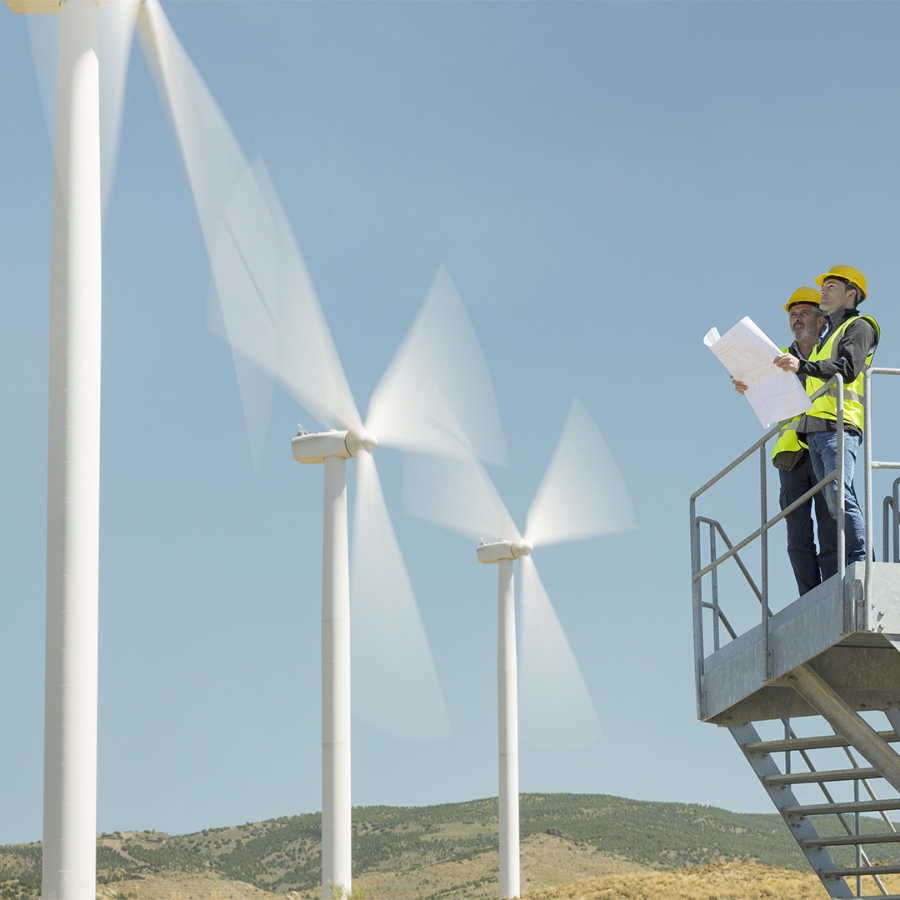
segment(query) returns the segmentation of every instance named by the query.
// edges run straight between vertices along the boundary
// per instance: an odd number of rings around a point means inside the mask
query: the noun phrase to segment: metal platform
[[[900,708],[900,566],[892,563],[871,563],[869,595],[865,596],[865,564],[859,562],[847,568],[842,591],[836,576],[768,618],[768,657],[762,623],[704,658],[700,678],[700,719],[722,725],[759,720],[788,718],[815,714],[801,697],[782,677],[798,666],[809,663],[855,710]]]

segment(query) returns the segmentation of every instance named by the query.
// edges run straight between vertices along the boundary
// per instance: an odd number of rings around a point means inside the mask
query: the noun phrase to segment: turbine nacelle
[[[515,541],[504,541],[488,543],[482,543],[477,549],[477,557],[480,563],[493,564],[505,560],[515,560],[522,556],[530,555],[533,549],[533,545],[527,541],[519,539]]]
[[[339,431],[335,430],[314,434],[302,434],[292,439],[292,453],[295,461],[306,464],[322,464],[328,456],[348,459],[357,455],[361,448],[371,453],[377,444],[377,438],[370,432],[364,429]]]
[[[62,4],[61,0],[6,0],[7,5],[12,12],[20,14],[59,14]],[[97,0],[97,7],[107,6],[115,0]]]

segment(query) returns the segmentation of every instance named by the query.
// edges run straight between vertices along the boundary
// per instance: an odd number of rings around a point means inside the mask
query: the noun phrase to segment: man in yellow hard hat
[[[863,396],[864,374],[871,364],[880,336],[880,328],[874,318],[859,315],[857,307],[867,296],[866,278],[858,269],[838,264],[815,280],[821,288],[820,310],[829,318],[829,330],[816,344],[807,360],[800,360],[790,354],[780,354],[774,361],[780,368],[806,376],[806,392],[811,396],[838,372],[844,379],[844,499],[846,563],[865,561],[865,523],[853,486],[856,458],[863,434]],[[813,402],[813,406],[802,418],[796,432],[806,440],[817,481],[821,480],[837,468],[837,393],[834,385]],[[833,481],[824,488],[827,503],[833,516],[837,515],[837,484]]]
[[[824,496],[819,493],[786,516],[787,550],[800,595],[805,594],[837,572],[837,542],[836,523],[829,510]],[[783,511],[811,489],[818,482],[806,446],[798,437],[796,429],[801,420],[799,416],[785,424],[775,441],[772,451],[772,463],[779,470],[780,490],[779,497],[780,507]],[[799,287],[784,305],[795,341],[782,351],[801,360],[808,359],[818,340],[827,329],[828,321],[820,311],[820,292],[814,287]],[[735,387],[742,394],[746,389],[746,385],[735,380]],[[815,508],[816,527],[814,531],[812,516]],[[818,551],[815,531],[818,532]]]

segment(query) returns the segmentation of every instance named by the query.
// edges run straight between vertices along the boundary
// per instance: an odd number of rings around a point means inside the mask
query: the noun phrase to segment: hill
[[[779,816],[739,814],[708,806],[637,801],[607,795],[527,794],[521,796],[522,882],[526,895],[597,877],[648,877],[672,871],[723,863],[754,863],[786,869],[806,870],[806,862]],[[248,900],[270,893],[291,893],[296,899],[319,897],[320,815],[307,814],[177,836],[148,831],[107,833],[98,837],[98,895],[119,900],[192,897],[225,900]],[[386,896],[396,900],[460,900],[495,896],[497,877],[497,800],[483,800],[418,808],[362,807],[353,812],[355,880],[372,900]],[[0,899],[31,900],[38,897],[40,878],[40,844],[0,847]]]

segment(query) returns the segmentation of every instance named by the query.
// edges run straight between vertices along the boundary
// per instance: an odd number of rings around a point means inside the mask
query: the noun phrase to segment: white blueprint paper
[[[794,373],[786,372],[774,365],[773,361],[782,351],[758,327],[749,317],[745,317],[722,337],[714,327],[704,336],[704,342],[720,360],[735,380],[745,383],[749,387],[745,395],[763,426],[768,427],[776,422],[791,418],[808,410],[811,403],[802,384]]]

